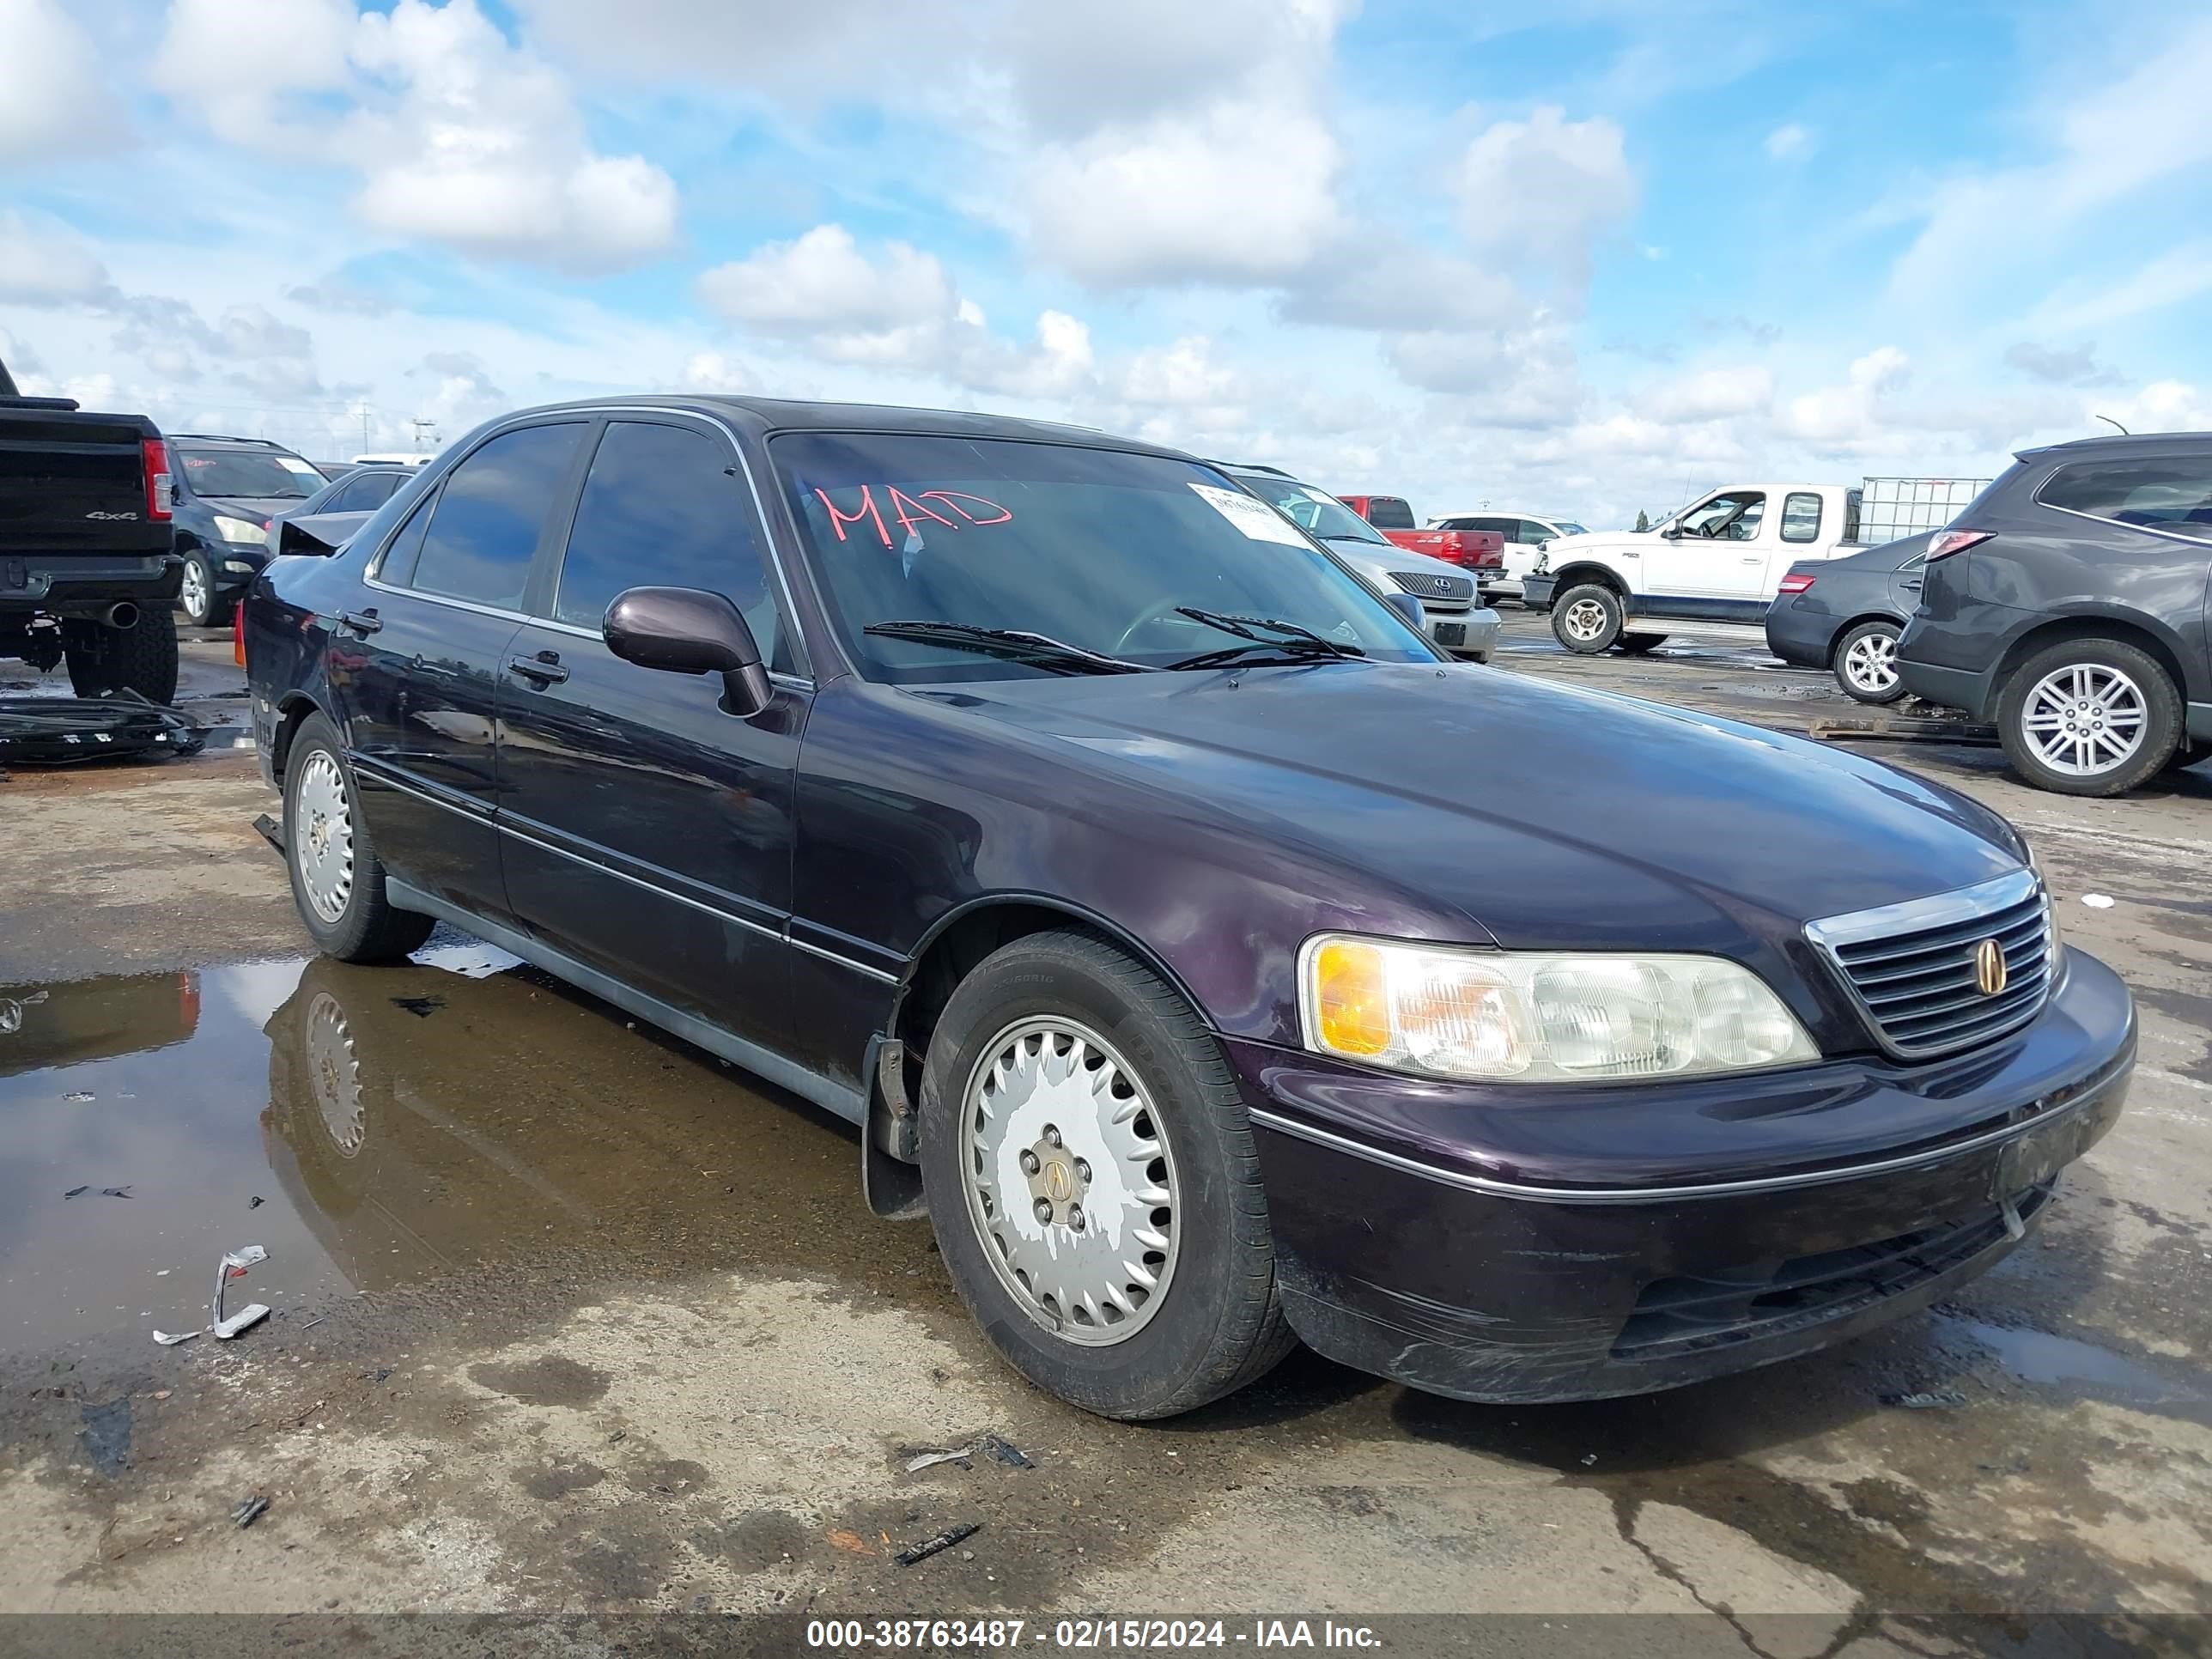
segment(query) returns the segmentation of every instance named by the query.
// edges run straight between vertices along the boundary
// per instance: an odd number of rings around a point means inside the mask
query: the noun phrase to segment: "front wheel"
[[[1589,582],[1570,589],[1556,600],[1553,612],[1553,629],[1560,644],[1577,654],[1598,654],[1608,650],[1620,635],[1626,618],[1620,597],[1609,587]]]
[[[954,991],[931,1038],[922,1085],[922,1176],[937,1243],[962,1297],[1000,1354],[1036,1384],[1092,1413],[1133,1421],[1191,1410],[1258,1378],[1294,1346],[1275,1291],[1273,1239],[1246,1109],[1218,1047],[1175,989],[1121,951],[1088,934],[1057,931],[1015,940],[981,963]]]
[[[319,713],[307,718],[289,748],[284,778],[284,840],[286,858],[298,914],[323,953],[350,962],[389,962],[403,957],[422,944],[435,926],[434,918],[392,907],[386,894],[386,872],[357,807],[355,786],[335,730]]]
[[[2030,784],[2052,792],[2093,797],[2115,796],[2136,787],[2164,769],[2183,739],[2181,697],[2160,663],[2135,646],[2106,639],[2086,638],[2060,642],[2034,654],[2012,673],[1999,700],[1997,723],[2002,747],[2014,769]]]
[[[1901,629],[1893,623],[1877,621],[1862,623],[1848,631],[1837,643],[1832,671],[1839,687],[1850,696],[1863,703],[1880,705],[1898,702],[1907,691],[1895,667],[1896,649]]]
[[[195,627],[220,627],[228,621],[233,603],[219,595],[212,568],[205,554],[195,550],[185,556],[179,585],[177,605],[187,623]]]

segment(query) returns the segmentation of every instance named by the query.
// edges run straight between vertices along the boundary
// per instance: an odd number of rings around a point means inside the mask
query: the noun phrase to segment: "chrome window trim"
[[[2013,1034],[2032,1021],[2046,1006],[2063,980],[2064,950],[2057,937],[2056,918],[2045,884],[2036,870],[2027,867],[1963,889],[1808,921],[1802,931],[1826,961],[1881,1050],[1893,1059],[1913,1063],[1948,1056]],[[2042,898],[2047,957],[2043,988],[2017,1020],[1954,1046],[1904,1047],[1894,1042],[1865,1000],[1838,952],[1853,945],[1980,920],[2039,897]]]
[[[450,475],[494,438],[529,424],[553,424],[571,417],[618,419],[626,415],[665,414],[702,422],[720,431],[730,446],[744,481],[762,533],[763,551],[783,604],[784,622],[802,649],[806,648],[794,596],[757,482],[734,428],[715,416],[683,407],[647,404],[584,405],[520,412],[488,428],[441,471],[433,495],[441,495]],[[402,517],[372,554],[362,576],[364,585],[382,592],[447,605],[499,618],[555,626],[565,631],[571,626],[537,617],[383,582],[379,573],[392,545],[413,515]],[[779,674],[772,670],[769,678],[796,687],[812,689],[816,681],[809,675]],[[428,497],[422,505],[434,516],[435,501]],[[597,637],[584,630],[576,630],[585,637]]]
[[[2212,527],[2208,527],[2204,536],[2196,536],[2156,526],[2135,524],[2046,502],[2041,500],[2039,491],[2033,499],[2035,505],[2045,510],[2081,519],[2087,521],[2140,532],[2198,549],[2212,546]]]

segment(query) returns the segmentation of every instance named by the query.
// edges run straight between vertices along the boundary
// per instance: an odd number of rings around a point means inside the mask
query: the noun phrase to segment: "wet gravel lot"
[[[859,1198],[853,1133],[737,1071],[455,937],[403,969],[360,969],[307,957],[276,858],[248,827],[267,806],[249,755],[0,781],[0,1608],[10,1610],[788,1609],[1671,1613],[1723,1649],[1775,1654],[1925,1650],[1905,1614],[2212,1612],[2212,764],[2124,802],[2075,802],[2014,785],[1993,750],[1916,742],[1869,748],[1990,800],[2036,840],[2069,939],[2114,964],[2140,999],[2143,1051],[2128,1115],[2072,1178],[2031,1243],[1951,1304],[1857,1344],[1746,1376],[1634,1401],[1504,1410],[1430,1399],[1299,1355],[1249,1393],[1173,1424],[1126,1429],[1042,1397],[995,1363],[961,1310],[923,1227],[875,1223]],[[1650,659],[1568,657],[1537,617],[1514,614],[1497,672],[1556,676],[1791,729],[1850,709],[1820,677],[1782,671],[1732,630],[1678,637]],[[226,1292],[272,1311],[237,1340],[157,1346],[151,1334],[203,1325],[222,1252],[253,1243],[269,1252]],[[909,1471],[915,1455],[989,1434],[1020,1448],[1032,1468],[981,1455]],[[894,1552],[948,1526],[976,1534],[911,1569]],[[218,690],[228,641],[189,647]],[[270,1507],[244,1531],[229,1514],[255,1494]]]

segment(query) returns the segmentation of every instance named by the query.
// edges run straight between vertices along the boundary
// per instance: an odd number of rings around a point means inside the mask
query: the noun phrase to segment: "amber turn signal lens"
[[[1370,945],[1334,939],[1323,945],[1314,960],[1315,1007],[1319,1038],[1324,1047],[1337,1053],[1357,1055],[1379,1055],[1390,1046],[1391,1032],[1385,963],[1382,952]]]

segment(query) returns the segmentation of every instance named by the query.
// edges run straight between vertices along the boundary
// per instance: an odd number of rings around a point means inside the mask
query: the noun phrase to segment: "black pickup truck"
[[[3,363],[0,363],[0,659],[21,659],[43,672],[65,660],[76,694],[88,698],[132,692],[161,704],[173,700],[179,674],[174,610],[182,566],[173,550],[169,458],[161,434],[145,416],[81,411],[71,399],[22,397]]]

